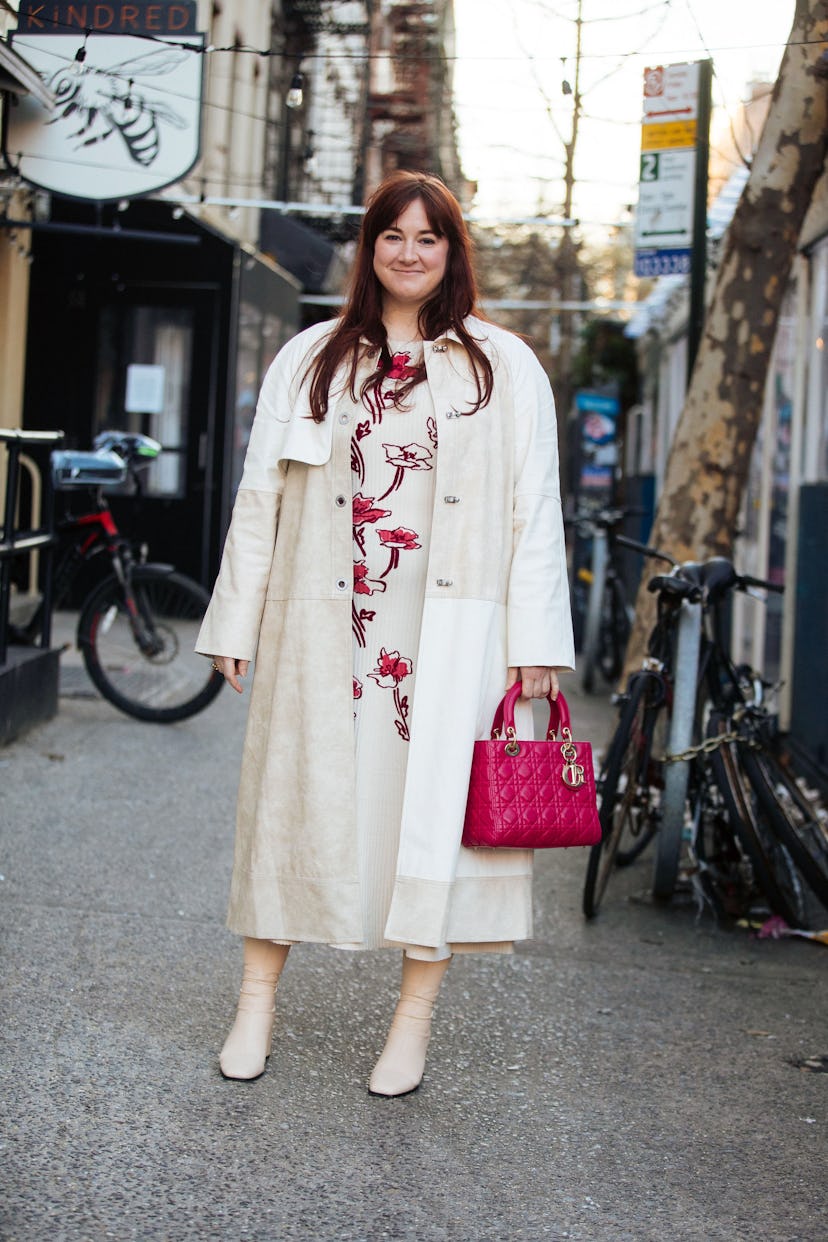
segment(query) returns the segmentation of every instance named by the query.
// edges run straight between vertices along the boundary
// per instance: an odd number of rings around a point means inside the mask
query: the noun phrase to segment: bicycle
[[[795,769],[780,740],[775,736],[774,721],[761,699],[734,712],[729,718],[721,713],[712,713],[706,734],[715,747],[711,761],[717,771],[716,780],[724,795],[731,816],[739,816],[755,835],[764,820],[823,910],[828,911],[828,810],[819,789],[810,786]],[[807,895],[789,886],[776,907],[781,914],[787,904],[788,912],[804,926],[814,922],[807,910]]]
[[[686,846],[689,864],[688,875],[698,881],[700,890],[718,908],[729,911],[739,904],[748,907],[752,891],[761,891],[772,909],[796,925],[805,923],[805,905],[799,875],[789,851],[765,816],[753,813],[737,755],[729,750],[736,722],[748,717],[768,719],[762,679],[746,666],[737,668],[732,662],[724,634],[723,606],[731,591],[782,591],[779,585],[747,575],[739,575],[730,561],[718,556],[702,563],[688,562],[648,584],[651,590],[670,592],[676,604],[672,673],[673,693],[653,874],[653,895],[660,900],[670,900],[679,880],[682,850]]]
[[[662,757],[666,748],[665,724],[672,699],[672,685],[665,672],[670,660],[669,620],[666,611],[667,601],[659,597],[658,619],[648,641],[648,652],[641,669],[631,676],[624,694],[618,696],[619,720],[604,759],[598,781],[602,840],[590,850],[583,894],[583,910],[588,919],[596,915],[614,867],[629,865],[644,851],[659,829],[657,806],[653,804],[654,792],[663,787]],[[629,546],[643,555],[675,565],[673,558],[648,546],[619,536]]]
[[[105,431],[95,438],[93,452],[56,451],[50,456],[54,488],[65,495],[67,512],[57,526],[58,556],[53,583],[54,608],[64,602],[84,565],[103,557],[111,571],[93,587],[81,604],[75,639],[90,679],[106,699],[122,712],[142,721],[168,723],[183,720],[203,710],[220,693],[225,681],[193,647],[210,596],[199,584],[166,564],[148,562],[146,546],[137,549],[119,532],[103,489],[130,481],[140,495],[140,471],[159,455],[162,446],[145,435]],[[23,626],[11,627],[14,642],[32,644],[41,630],[42,601]],[[92,490],[94,501],[81,512],[71,513],[69,495]]]
[[[760,889],[772,909],[792,923],[804,924],[805,914],[802,889],[790,849],[766,815],[758,814],[735,748],[749,722],[769,719],[760,694],[762,681],[732,663],[722,635],[722,604],[731,590],[779,589],[772,584],[737,573],[729,561],[715,557],[711,561],[675,566],[671,574],[654,577],[648,585],[658,596],[658,613],[642,669],[633,674],[621,702],[621,714],[600,775],[602,842],[590,852],[582,906],[588,919],[596,914],[614,866],[624,860],[623,842],[631,859],[655,836],[654,896],[663,900],[672,896],[678,879],[683,846],[687,855],[686,877],[720,913],[744,913]],[[828,875],[817,841],[823,831],[814,820],[813,804],[794,780],[800,801],[787,791],[811,837],[809,856]],[[764,806],[779,799],[768,780],[763,785]],[[684,748],[676,744],[681,736],[689,739]]]
[[[586,694],[595,690],[596,675],[599,671],[608,684],[614,682],[620,676],[631,629],[633,611],[628,602],[622,578],[617,567],[617,546],[635,546],[617,533],[625,517],[642,516],[643,510],[610,508],[576,514],[572,522],[580,534],[590,536],[592,541],[591,564],[578,570],[577,579],[588,587],[581,655],[583,688]]]

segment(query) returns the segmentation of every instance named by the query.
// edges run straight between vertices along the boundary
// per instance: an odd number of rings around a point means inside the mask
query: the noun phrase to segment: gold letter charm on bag
[[[571,788],[577,788],[583,784],[584,780],[584,768],[580,765],[574,762],[570,762],[564,765],[562,772],[562,777],[565,784]]]
[[[562,772],[562,779],[569,788],[579,788],[584,782],[584,767],[577,763],[577,749],[572,740],[571,733],[567,727],[562,730],[562,735],[565,740],[564,744],[561,748],[561,756],[564,761]]]

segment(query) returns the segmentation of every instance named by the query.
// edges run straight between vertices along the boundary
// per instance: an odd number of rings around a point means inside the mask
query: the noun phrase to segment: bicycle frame
[[[59,606],[65,599],[82,565],[104,554],[123,593],[123,598],[135,640],[145,655],[153,656],[159,648],[159,640],[155,637],[151,620],[142,614],[140,601],[133,589],[132,574],[136,565],[162,573],[173,573],[173,566],[162,562],[146,562],[146,549],[142,547],[137,557],[129,540],[119,531],[109,506],[98,490],[94,510],[78,515],[69,515],[58,524],[59,538],[67,544],[55,571],[53,598],[55,606]],[[28,639],[37,631],[42,604],[34,613],[19,636]],[[78,628],[78,646],[84,640]]]

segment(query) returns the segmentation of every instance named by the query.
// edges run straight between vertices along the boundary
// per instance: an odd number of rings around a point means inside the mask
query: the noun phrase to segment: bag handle
[[[522,691],[522,681],[517,681],[506,693],[497,708],[493,719],[491,737],[496,739],[511,729],[514,737],[514,709]],[[565,729],[571,737],[571,725],[569,709],[563,693],[559,691],[557,699],[552,699],[551,694],[547,695],[550,711],[547,733],[547,740],[554,740],[559,732],[563,739]]]

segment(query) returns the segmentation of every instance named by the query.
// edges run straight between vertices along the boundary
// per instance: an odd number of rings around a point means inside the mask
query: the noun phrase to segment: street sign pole
[[[690,276],[690,306],[688,331],[687,386],[689,385],[703,330],[706,304],[707,221],[708,166],[709,160],[709,134],[712,106],[712,60],[699,61],[697,128],[692,248]]]

